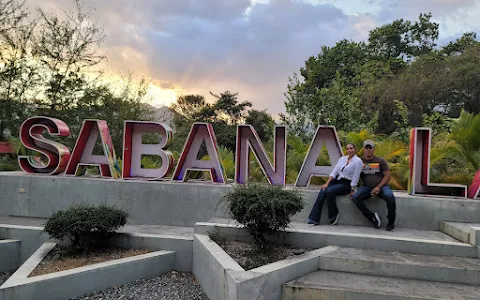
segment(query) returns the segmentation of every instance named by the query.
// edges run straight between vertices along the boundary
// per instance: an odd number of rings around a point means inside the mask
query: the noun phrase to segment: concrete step
[[[469,243],[475,245],[475,229],[480,227],[480,223],[470,223],[452,222],[442,221],[440,224],[440,230],[445,233],[455,238],[456,239],[465,243]]]
[[[402,279],[378,276],[362,275],[350,273],[323,271],[317,271],[298,278],[292,281],[285,283],[282,287],[282,300],[323,300],[346,299],[366,299],[370,300],[391,299],[399,300],[424,299],[453,299],[457,300],[464,299],[480,299],[480,288],[475,286],[440,282],[436,282],[408,279]]]
[[[421,255],[407,254],[395,252],[387,252],[362,249],[348,248],[338,248],[338,249],[322,255],[319,262],[319,269],[329,271],[336,271],[371,275],[414,279],[476,285],[480,285],[480,260],[472,258]]]
[[[477,248],[469,244],[461,242],[442,232],[438,231],[426,231],[402,228],[397,228],[392,232],[371,227],[361,226],[340,225],[334,226],[326,225],[314,226],[302,223],[291,223],[284,233],[275,234],[269,237],[270,240],[299,247],[314,248],[319,248],[327,246],[337,246],[341,247],[367,249],[379,251],[408,253],[415,254],[468,257],[477,258]],[[195,232],[201,234],[208,234],[207,231],[212,231],[215,227],[221,229],[226,236],[235,236],[237,240],[243,236],[248,237],[248,233],[240,226],[232,220],[224,219],[213,219],[208,222],[198,222],[195,226]]]

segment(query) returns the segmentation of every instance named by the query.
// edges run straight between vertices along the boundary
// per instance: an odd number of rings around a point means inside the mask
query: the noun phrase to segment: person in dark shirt
[[[391,189],[388,185],[391,175],[388,165],[384,159],[374,156],[375,148],[374,142],[370,140],[366,140],[363,144],[364,148],[364,154],[362,158],[364,165],[360,176],[364,184],[353,194],[352,199],[355,204],[368,220],[372,222],[375,228],[380,228],[381,222],[377,212],[371,212],[365,205],[364,200],[374,197],[379,197],[386,201],[388,212],[387,216],[388,222],[386,229],[387,231],[391,231],[395,228],[396,206],[395,198]]]

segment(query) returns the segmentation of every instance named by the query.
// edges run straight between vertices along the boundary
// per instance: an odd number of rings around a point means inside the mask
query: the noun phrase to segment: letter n
[[[250,164],[250,150],[252,150],[265,176],[270,184],[274,185],[285,186],[286,162],[286,133],[287,131],[285,126],[275,126],[274,139],[274,165],[271,164],[264,148],[254,128],[250,125],[237,125],[235,168],[235,183],[244,184],[248,181],[248,177]]]
[[[296,181],[295,186],[302,187],[308,186],[312,177],[317,176],[324,176],[328,177],[332,171],[336,163],[343,154],[340,142],[334,126],[319,126],[309,148],[309,149],[302,166]],[[331,166],[317,166],[316,162],[319,156],[321,150],[324,144],[326,146],[331,164]]]
[[[22,144],[27,148],[42,153],[46,159],[46,162],[43,162],[40,157],[26,156],[18,156],[19,164],[22,170],[28,173],[41,173],[51,175],[62,173],[65,169],[70,158],[70,151],[65,145],[45,138],[42,134],[45,130],[52,136],[70,136],[70,130],[66,123],[58,119],[41,116],[36,116],[25,120],[21,126],[20,131],[20,139]]]
[[[173,131],[168,125],[154,122],[132,121],[124,121],[124,141],[122,167],[122,177],[126,179],[131,178],[143,178],[151,180],[157,180],[163,178],[172,168],[174,159],[171,152],[163,149],[171,143],[173,136]],[[143,169],[141,166],[141,160],[143,154],[150,155],[154,155],[160,157],[162,161],[161,167],[156,169]],[[144,133],[158,133],[162,138],[158,144],[142,144],[142,137]]]
[[[196,123],[198,122],[192,124],[191,129],[186,141],[180,158],[173,175],[172,180],[179,181],[187,181],[187,171],[191,170],[196,171],[206,171],[210,173],[212,181],[216,183],[225,183],[225,179],[224,170],[221,164],[219,157],[216,139],[212,125],[207,123]],[[197,159],[197,156],[204,141],[209,159],[207,160]]]
[[[408,185],[408,193],[412,195],[423,194],[466,197],[466,193],[467,189],[466,185],[450,184],[430,183],[430,159],[431,137],[431,128],[412,128],[410,132],[410,144],[409,163],[410,169]]]
[[[106,121],[102,120],[84,120],[69,163],[66,170],[66,175],[72,175],[79,176],[83,174],[86,166],[99,166],[102,177],[111,178],[121,178],[120,166],[117,160],[113,144]],[[95,144],[99,135],[100,135],[104,155],[93,155]]]

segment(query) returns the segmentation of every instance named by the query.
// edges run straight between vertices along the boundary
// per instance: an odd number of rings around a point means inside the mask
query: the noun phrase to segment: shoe
[[[379,229],[381,225],[381,221],[377,212],[375,212],[374,215],[371,220],[375,228]]]
[[[386,230],[389,231],[393,231],[395,227],[394,223],[393,222],[391,223],[389,222],[386,227]]]
[[[336,225],[338,223],[339,217],[339,212],[334,218],[330,219],[330,225]]]
[[[308,224],[312,225],[310,224],[315,224],[316,222],[310,219],[308,220]]]

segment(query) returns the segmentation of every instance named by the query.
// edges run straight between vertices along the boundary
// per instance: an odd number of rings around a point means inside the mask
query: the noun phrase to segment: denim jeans
[[[336,195],[342,195],[349,194],[351,190],[351,186],[337,182],[339,181],[334,179],[326,189],[320,191],[318,195],[315,203],[313,207],[309,216],[309,219],[316,222],[320,222],[320,219],[324,202],[327,200],[328,208],[328,218],[331,219],[336,217],[339,212],[336,203]]]
[[[371,198],[371,192],[374,188],[363,186],[358,189],[358,191],[353,195],[352,199],[355,204],[368,220],[372,220],[374,214],[368,209],[364,203],[364,200]],[[393,224],[395,222],[396,212],[396,204],[392,189],[387,185],[382,187],[379,193],[378,197],[386,201],[388,212],[387,218],[389,222]]]

